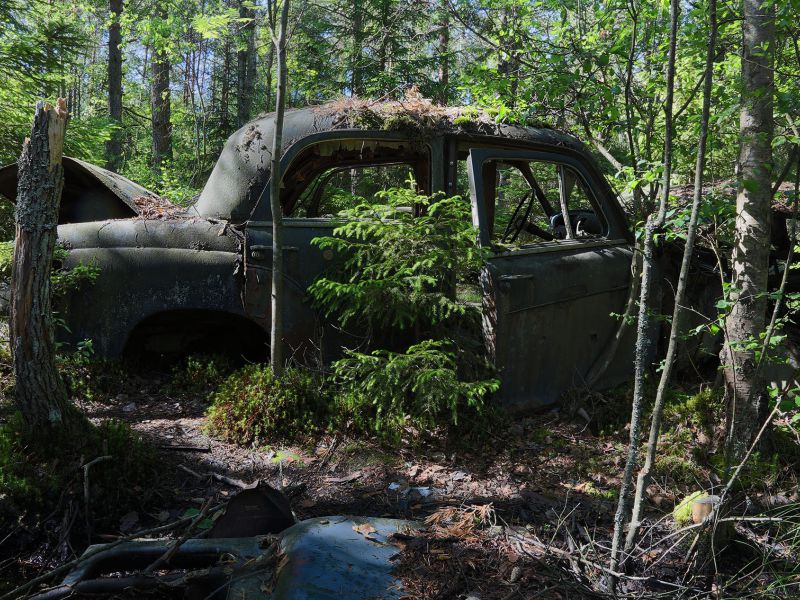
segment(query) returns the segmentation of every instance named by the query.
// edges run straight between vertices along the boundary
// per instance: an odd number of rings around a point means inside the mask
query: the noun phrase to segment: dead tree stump
[[[37,102],[30,139],[25,140],[18,166],[18,187],[15,219],[16,235],[11,281],[10,328],[11,347],[16,381],[15,401],[28,424],[37,428],[67,427],[74,418],[64,385],[56,370],[55,357],[54,327],[51,308],[51,289],[50,280],[52,257],[56,241],[59,205],[64,181],[62,159],[67,116],[65,100],[59,99],[56,107]]]

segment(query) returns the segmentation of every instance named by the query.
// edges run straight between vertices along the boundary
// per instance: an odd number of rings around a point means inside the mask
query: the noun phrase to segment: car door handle
[[[272,247],[267,245],[251,245],[250,248],[250,257],[255,260],[265,260],[267,253],[272,253]]]
[[[502,275],[498,277],[498,287],[503,292],[509,292],[514,282],[523,282],[535,279],[537,277],[533,274],[516,274],[512,275]]]
[[[267,253],[272,253],[272,245],[250,245],[250,255],[252,259],[257,260],[265,260]],[[290,246],[283,246],[283,252],[294,252],[298,250],[298,247]]]
[[[533,279],[537,276],[534,274],[515,274],[513,275],[501,275],[499,278],[500,281],[517,281],[522,280]]]

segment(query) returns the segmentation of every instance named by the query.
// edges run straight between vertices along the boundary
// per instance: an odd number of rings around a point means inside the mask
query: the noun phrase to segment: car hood
[[[141,212],[140,206],[157,198],[156,194],[120,175],[79,159],[65,156],[63,160],[64,174],[64,186],[59,211],[59,224],[89,222],[138,216]],[[0,168],[0,195],[14,202],[17,192],[17,163]]]
[[[100,593],[111,595],[126,588],[142,589],[160,578],[170,587],[185,587],[188,597],[231,598],[259,598],[267,600],[364,600],[378,598],[387,600],[403,598],[402,584],[394,573],[393,561],[401,549],[395,538],[417,529],[419,525],[410,521],[380,518],[333,516],[308,519],[295,524],[275,536],[265,535],[242,538],[188,539],[170,559],[170,565],[181,573],[156,576],[118,577],[119,573],[143,568],[162,555],[170,546],[173,540],[146,540],[89,547],[84,556],[90,556],[66,577],[60,585],[33,597],[38,600],[66,598],[73,594]]]

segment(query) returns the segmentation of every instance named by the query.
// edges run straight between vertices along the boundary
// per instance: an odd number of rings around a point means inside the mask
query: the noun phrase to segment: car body
[[[37,600],[59,600],[63,598],[90,596],[100,598],[137,597],[226,599],[231,598],[260,598],[276,600],[364,600],[378,598],[388,600],[406,597],[396,569],[405,540],[420,532],[421,523],[405,520],[371,517],[337,516],[311,518],[297,522],[286,495],[262,482],[240,491],[214,513],[213,523],[195,537],[181,541],[165,539],[139,539],[89,547],[60,584],[32,596]],[[157,560],[160,568],[152,569]]]
[[[118,544],[90,546],[84,554],[85,560],[65,577],[60,584],[31,597],[36,600],[59,600],[71,597],[119,598],[122,593],[137,598],[155,594],[159,597],[222,600],[229,598],[261,598],[265,600],[398,600],[405,597],[402,582],[394,572],[402,544],[395,539],[419,528],[419,523],[395,519],[340,516],[306,519],[273,536],[252,534],[247,537],[198,539],[187,539],[158,574],[146,575],[139,572],[170,549],[170,540],[137,540]]]
[[[620,320],[611,315],[624,312],[630,289],[633,238],[620,203],[589,152],[577,138],[551,129],[503,125],[472,109],[446,109],[427,104],[411,108],[399,103],[371,103],[352,101],[288,111],[285,117],[282,197],[285,246],[285,354],[301,359],[313,351],[330,361],[347,342],[343,333],[322,320],[306,297],[306,289],[335,259],[310,241],[331,233],[337,204],[348,192],[371,193],[369,186],[401,185],[410,173],[421,193],[469,196],[480,245],[492,249],[476,288],[481,298],[487,353],[498,369],[501,382],[500,400],[510,408],[530,409],[554,403],[565,390],[579,385],[608,386],[626,379],[631,371],[633,331],[620,335]],[[197,202],[186,209],[166,207],[147,191],[116,175],[76,160],[68,172],[58,237],[69,250],[68,264],[89,263],[100,268],[97,281],[68,295],[59,306],[69,327],[58,334],[65,345],[91,339],[98,355],[114,358],[125,353],[230,350],[267,357],[272,253],[269,171],[274,115],[265,115],[230,136]],[[95,175],[93,196],[105,195],[109,206],[91,208],[78,191],[70,192],[72,173]],[[10,184],[11,173],[0,171],[0,192]]]

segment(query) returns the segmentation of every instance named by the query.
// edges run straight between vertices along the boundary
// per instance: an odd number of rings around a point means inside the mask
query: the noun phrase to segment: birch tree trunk
[[[284,367],[283,340],[283,299],[284,295],[282,207],[280,198],[281,192],[282,172],[281,168],[283,125],[284,121],[286,88],[286,37],[290,0],[283,0],[279,29],[276,36],[273,31],[273,42],[277,59],[277,80],[276,109],[272,150],[270,193],[270,202],[273,226],[272,250],[273,254],[271,296],[271,332],[270,341],[272,373],[278,377],[283,373]]]
[[[716,0],[709,0],[709,34],[705,70],[705,76],[699,140],[694,185],[694,193],[690,219],[675,296],[673,315],[668,346],[658,387],[651,420],[651,425],[644,465],[638,475],[631,520],[625,545],[626,552],[630,551],[634,544],[640,521],[645,491],[650,482],[652,469],[655,462],[661,425],[661,421],[666,395],[677,353],[679,340],[682,334],[684,311],[683,305],[696,237],[699,211],[702,195],[703,175],[705,164],[712,87],[713,69],[717,32],[716,9]]]
[[[628,514],[633,481],[633,474],[636,467],[641,439],[641,419],[643,410],[645,374],[648,367],[647,360],[650,354],[652,328],[649,303],[653,287],[654,255],[654,235],[665,223],[667,201],[669,197],[672,165],[673,107],[679,0],[670,0],[670,37],[667,64],[665,110],[665,131],[663,184],[658,211],[647,219],[645,227],[643,247],[643,265],[635,353],[634,389],[628,453],[619,495],[617,510],[615,514],[610,563],[610,572],[616,572],[620,559],[619,555],[622,543],[624,523]],[[612,579],[612,587],[617,583]]]
[[[64,181],[62,159],[67,113],[65,99],[59,98],[56,108],[37,102],[31,137],[25,140],[19,166],[16,212],[16,238],[11,281],[10,326],[11,347],[16,381],[15,396],[17,405],[29,426],[36,428],[68,427],[77,420],[77,413],[70,410],[65,387],[56,370],[54,334],[51,306],[50,276],[52,257],[56,241],[59,204]]]
[[[737,213],[732,261],[731,310],[725,321],[726,343],[721,354],[724,371],[727,405],[727,425],[726,465],[734,464],[742,458],[751,444],[766,413],[767,398],[766,387],[757,367],[756,349],[760,334],[764,331],[767,305],[767,282],[769,258],[773,120],[773,76],[774,4],[767,0],[743,0],[742,102],[740,120],[739,190],[736,203]]]

